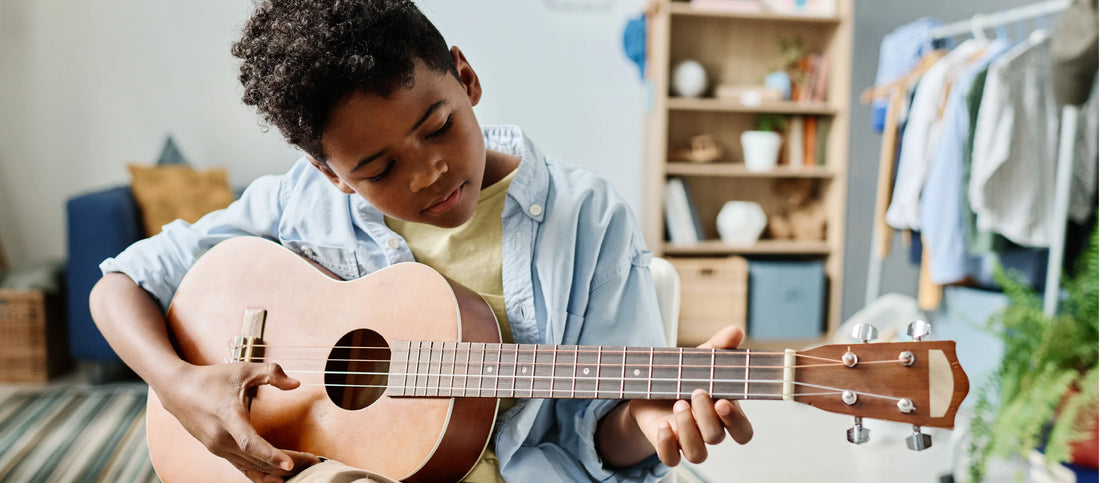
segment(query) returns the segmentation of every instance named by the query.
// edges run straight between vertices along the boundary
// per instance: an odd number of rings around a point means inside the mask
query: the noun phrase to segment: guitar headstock
[[[921,341],[917,342],[867,343],[824,345],[797,353],[794,400],[826,411],[924,426],[952,428],[957,410],[969,390],[969,382],[955,355],[955,341]]]

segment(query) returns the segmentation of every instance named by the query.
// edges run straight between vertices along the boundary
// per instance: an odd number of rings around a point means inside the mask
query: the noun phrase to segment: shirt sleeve
[[[653,279],[648,266],[653,256],[645,247],[629,212],[617,213],[600,248],[600,259],[589,293],[589,299],[578,343],[584,345],[616,345],[649,347],[664,346],[666,341],[657,303]],[[618,400],[558,400],[555,409],[559,427],[571,429],[562,433],[562,443],[582,464],[586,472],[598,481],[656,481],[667,473],[668,469],[654,456],[630,468],[612,469],[606,467],[597,450],[595,435],[600,420],[622,401]]]
[[[100,269],[103,274],[114,272],[124,273],[156,299],[162,310],[166,312],[173,295],[183,277],[199,256],[219,242],[232,237],[248,235],[275,239],[285,196],[283,178],[278,176],[264,176],[251,183],[239,199],[224,209],[209,213],[192,225],[180,219],[165,225],[160,233],[135,243],[115,257],[107,259],[100,264]]]

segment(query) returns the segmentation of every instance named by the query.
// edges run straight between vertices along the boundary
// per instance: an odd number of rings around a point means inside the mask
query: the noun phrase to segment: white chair
[[[674,266],[667,259],[656,257],[651,261],[650,268],[655,285],[657,296],[657,301],[666,336],[667,346],[676,346],[680,305],[680,279]]]

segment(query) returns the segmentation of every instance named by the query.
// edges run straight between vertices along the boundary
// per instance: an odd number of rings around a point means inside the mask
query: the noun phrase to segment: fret
[[[594,398],[600,398],[600,386],[602,366],[602,346],[597,346],[597,355],[595,375],[595,382],[593,390]]]
[[[469,385],[469,370],[470,358],[469,343],[460,343],[456,345],[456,360],[457,358],[457,352],[460,347],[464,356],[464,361],[457,366],[461,368],[461,380],[457,387],[459,388],[460,396],[466,397]]]
[[[747,400],[749,397],[750,372],[751,362],[751,350],[746,348],[745,353],[745,360],[744,367],[745,365],[744,382],[744,393],[743,398]]]
[[[486,367],[486,343],[477,343],[474,345],[479,354],[479,364],[475,371],[478,375],[478,382],[477,386],[478,390],[476,397],[486,397],[485,391],[486,375],[485,369]]]
[[[408,387],[409,357],[408,341],[404,341],[399,345],[405,346],[404,349],[405,356],[403,362],[399,361],[398,366],[402,366],[401,376],[400,391],[401,396],[408,396],[407,386]],[[402,349],[400,348],[396,351],[399,355]]]
[[[683,368],[684,350],[681,346],[679,349],[679,358],[677,366],[677,376],[676,380],[677,388],[676,390],[677,398],[684,398],[684,393],[682,389],[683,375]],[[686,398],[690,400],[690,397]]]
[[[421,367],[422,347],[423,341],[416,341],[417,346],[416,355],[416,362],[414,367],[413,390],[413,396],[423,396],[423,386],[421,383]]]
[[[540,356],[536,357],[535,365],[535,383],[538,387],[536,397],[542,397],[549,398],[554,396],[553,384],[554,380],[555,363],[556,355],[555,346],[540,345],[542,350]]]
[[[653,370],[654,356],[654,349],[649,347],[649,357],[648,372],[649,370],[647,389],[647,399],[652,399]]]
[[[460,343],[456,342],[451,344],[450,359],[450,366],[447,395],[451,397],[455,397],[455,374],[457,362],[457,352],[459,344]],[[444,344],[445,348],[446,344]]]
[[[708,393],[714,396],[715,365],[716,350],[712,348],[710,351],[710,368],[709,387]]]
[[[651,350],[651,366],[650,370],[651,398],[658,399],[677,399],[682,397],[680,381],[682,366],[681,361],[682,351],[678,349],[663,348]]]
[[[538,356],[538,345],[534,345],[532,352],[531,382],[531,392],[530,397],[534,398],[535,387],[537,372],[538,362],[537,364]]]
[[[512,372],[511,389],[511,397],[516,397],[517,393],[517,375],[518,369],[520,362],[520,345],[516,344],[518,345],[513,345],[514,351],[515,349],[513,360]]]
[[[625,398],[626,370],[627,365],[626,356],[626,349],[627,348],[623,347],[622,352],[622,357],[620,387],[620,399]]]
[[[440,377],[439,375],[442,371],[442,354],[437,348],[437,344],[441,347],[442,343],[430,342],[429,347],[428,374],[428,379],[426,392],[430,394],[434,390],[436,397],[440,396],[440,392],[439,388],[440,384]],[[437,370],[435,370],[433,376],[433,363],[436,362],[437,356],[438,358]]]
[[[578,360],[579,356],[579,351],[577,347],[573,347],[573,360],[572,375],[570,383],[570,398],[576,398],[576,392],[577,374],[579,362]]]
[[[534,359],[533,352],[536,346],[529,344],[521,344],[517,346],[517,367],[518,373],[515,381],[516,389],[514,393],[514,397],[533,397],[533,367]]]

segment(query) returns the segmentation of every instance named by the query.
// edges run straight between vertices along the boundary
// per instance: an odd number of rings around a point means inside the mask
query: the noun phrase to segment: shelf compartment
[[[835,172],[827,167],[821,166],[807,167],[797,170],[792,169],[786,166],[780,166],[771,171],[763,172],[749,171],[742,163],[717,162],[707,163],[669,162],[665,165],[667,175],[686,176],[708,176],[758,178],[814,178],[829,179],[835,177]]]
[[[674,16],[734,19],[752,21],[772,21],[811,24],[836,25],[841,21],[837,16],[809,15],[792,15],[765,11],[759,12],[744,12],[728,11],[720,9],[694,6],[689,2],[671,2],[670,7],[670,13]]]
[[[829,255],[832,250],[826,241],[761,240],[750,246],[738,246],[728,245],[719,240],[708,240],[694,244],[684,245],[664,243],[663,247],[665,256],[732,255]]]

